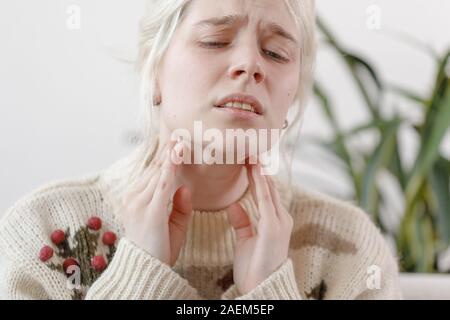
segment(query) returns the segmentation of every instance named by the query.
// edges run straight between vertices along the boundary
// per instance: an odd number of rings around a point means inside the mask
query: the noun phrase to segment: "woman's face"
[[[183,20],[180,24],[163,59],[158,79],[158,85],[162,99],[161,114],[163,125],[171,132],[178,128],[188,129],[193,137],[194,121],[201,121],[203,130],[214,128],[224,133],[226,129],[278,129],[282,127],[289,107],[293,101],[299,85],[300,59],[300,37],[294,22],[283,1],[263,0],[229,0],[225,1],[193,0],[190,4]],[[241,93],[255,97],[260,102],[262,109],[259,114],[236,116],[235,112],[227,108],[215,107],[221,98],[234,93]],[[221,19],[225,16],[232,16],[232,19]]]

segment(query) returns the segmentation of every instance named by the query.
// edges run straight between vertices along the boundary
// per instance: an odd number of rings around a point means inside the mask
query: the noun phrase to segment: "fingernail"
[[[178,143],[169,151],[173,152],[173,156],[171,153],[171,159],[174,164],[181,164],[183,160],[183,145],[182,143]]]
[[[267,176],[269,175],[269,173],[268,169],[262,166],[261,167],[261,174]]]

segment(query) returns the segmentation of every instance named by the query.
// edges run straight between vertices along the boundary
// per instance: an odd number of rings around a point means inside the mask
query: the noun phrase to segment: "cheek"
[[[197,55],[186,53],[180,54],[174,49],[166,55],[162,76],[161,90],[163,101],[163,106],[161,112],[161,116],[168,127],[172,129],[179,128],[188,128],[192,127],[194,121],[200,118],[204,111],[205,105],[212,100],[208,97],[208,93],[212,87],[212,83],[211,76],[213,73]]]
[[[166,94],[176,96],[186,104],[195,102],[204,101],[207,94],[211,88],[214,82],[215,76],[218,72],[214,72],[218,69],[217,63],[195,51],[188,48],[184,48],[181,54],[174,49],[166,63],[165,75],[167,90]]]
[[[273,110],[271,117],[272,118],[270,126],[274,128],[282,127],[287,117],[288,111],[291,106],[298,88],[298,79],[294,76],[284,74],[284,77],[280,77],[281,81],[277,82],[274,86],[276,90],[276,94],[272,101],[273,105]]]
[[[298,90],[299,86],[299,76],[298,74],[294,74],[287,77],[285,79],[283,85],[284,90],[283,91],[283,96],[282,94],[281,98],[283,101],[282,105],[286,112],[292,104],[294,100]]]

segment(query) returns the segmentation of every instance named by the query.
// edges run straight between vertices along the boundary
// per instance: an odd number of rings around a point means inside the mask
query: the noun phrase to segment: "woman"
[[[262,155],[274,151],[280,141],[284,155],[288,139],[301,119],[312,81],[315,55],[315,12],[313,0],[237,0],[221,1],[199,0],[152,0],[141,23],[139,69],[141,73],[144,137],[140,146],[129,156],[104,171],[75,180],[55,182],[42,187],[17,202],[5,215],[0,225],[0,281],[0,296],[15,299],[364,299],[400,299],[397,262],[377,229],[364,212],[350,204],[319,194],[307,193],[293,184],[262,170]],[[215,144],[213,154],[207,143],[195,137],[198,121],[205,130],[216,130],[209,137],[227,137]],[[281,136],[252,136],[236,146],[243,130],[254,130],[258,133],[268,129],[282,131]],[[198,150],[207,158],[189,162]],[[236,136],[226,136],[226,130],[235,130]]]

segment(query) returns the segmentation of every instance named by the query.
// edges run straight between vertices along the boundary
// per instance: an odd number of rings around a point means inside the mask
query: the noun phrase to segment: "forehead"
[[[185,21],[189,26],[198,28],[216,25],[244,25],[250,21],[253,21],[265,27],[269,27],[272,31],[277,31],[276,29],[287,32],[296,39],[297,31],[293,18],[289,12],[283,0],[228,0],[224,1],[210,0],[192,0],[186,13]]]

